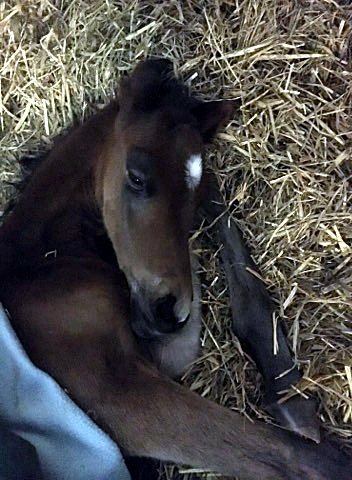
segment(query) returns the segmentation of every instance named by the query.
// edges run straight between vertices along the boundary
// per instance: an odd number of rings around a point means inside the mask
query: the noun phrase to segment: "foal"
[[[143,456],[195,466],[246,479],[349,479],[352,460],[329,443],[316,444],[264,423],[247,421],[240,415],[204,399],[176,383],[170,377],[178,378],[198,353],[200,328],[199,289],[188,245],[189,235],[200,207],[211,221],[219,214],[218,199],[208,174],[204,172],[201,156],[205,146],[232,115],[236,103],[229,101],[202,103],[186,94],[181,84],[172,75],[170,62],[151,59],[140,64],[121,87],[118,99],[58,143],[34,174],[18,203],[0,230],[0,299],[10,313],[13,326],[32,361],[55,379],[84,411],[117,442],[125,455]],[[278,354],[273,354],[272,305],[262,284],[251,272],[253,265],[235,226],[224,218],[219,221],[219,240],[224,243],[223,253],[230,289],[235,331],[258,365],[263,376],[268,403],[281,421],[290,428],[317,439],[317,431],[310,414],[310,403],[300,399],[279,406],[279,393],[301,377],[294,365],[280,325],[277,332]]]

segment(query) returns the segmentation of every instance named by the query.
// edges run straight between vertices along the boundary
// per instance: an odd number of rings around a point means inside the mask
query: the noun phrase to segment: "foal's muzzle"
[[[183,328],[189,319],[189,315],[184,318],[179,318],[175,313],[176,298],[170,294],[156,300],[157,301],[149,302],[143,297],[133,293],[131,295],[131,325],[132,329],[137,336],[144,338],[152,338],[167,334],[174,333]]]

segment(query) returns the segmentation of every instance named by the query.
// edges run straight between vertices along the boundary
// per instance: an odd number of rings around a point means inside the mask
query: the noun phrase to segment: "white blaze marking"
[[[193,155],[187,160],[186,165],[186,180],[188,185],[191,189],[195,189],[199,184],[202,176],[202,159],[201,157],[198,153],[197,155]]]

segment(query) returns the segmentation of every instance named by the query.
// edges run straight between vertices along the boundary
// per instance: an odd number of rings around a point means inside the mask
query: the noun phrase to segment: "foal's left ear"
[[[213,139],[216,133],[234,116],[235,112],[239,110],[241,104],[240,100],[225,100],[221,101],[216,101],[201,103],[196,106],[192,109],[192,113],[195,115],[199,122],[201,134],[205,143],[210,143]]]

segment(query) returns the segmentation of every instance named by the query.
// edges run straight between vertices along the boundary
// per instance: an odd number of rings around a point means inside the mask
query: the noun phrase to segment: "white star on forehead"
[[[188,159],[186,163],[186,181],[189,188],[194,189],[199,185],[202,175],[202,159],[200,154],[195,154]]]

